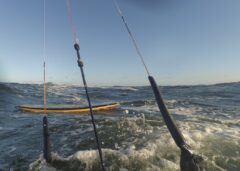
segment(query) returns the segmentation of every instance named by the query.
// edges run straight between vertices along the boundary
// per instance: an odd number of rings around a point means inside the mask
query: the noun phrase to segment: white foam
[[[132,145],[128,150],[122,150],[118,151],[109,149],[102,149],[103,154],[107,170],[116,170],[116,164],[122,171],[126,171],[133,167],[137,167],[138,163],[142,166],[144,170],[150,170],[154,168],[164,169],[165,171],[167,167],[170,170],[176,170],[179,168],[178,165],[173,162],[163,158],[158,159],[159,166],[151,162],[151,158],[155,158],[154,157],[159,150],[156,149],[160,147],[156,144],[152,143],[145,148],[138,150]],[[58,161],[60,162],[71,163],[74,161],[79,161],[84,167],[84,171],[91,171],[95,165],[99,163],[98,160],[98,150],[87,150],[85,151],[79,151],[72,155],[66,158],[63,158],[58,155],[53,153],[53,161]],[[37,170],[44,171],[55,171],[56,169],[52,166],[46,163],[42,158],[41,155],[39,159],[30,165],[30,171]]]
[[[57,171],[57,169],[56,169],[49,164],[43,159],[42,154],[39,159],[29,165],[29,171]]]
[[[110,149],[102,149],[103,151],[104,160],[106,163],[107,170],[116,170],[116,168],[126,170],[130,170],[138,165],[143,170],[167,170],[175,171],[179,170],[179,162],[180,152],[167,129],[166,126],[160,127],[156,129],[148,124],[145,119],[145,115],[140,117],[122,118],[117,122],[117,129],[124,131],[128,131],[134,135],[139,132],[142,133],[146,133],[141,137],[136,139],[131,142],[124,142],[124,145],[119,146],[117,141],[115,147],[118,151]],[[216,144],[223,144],[222,148],[218,149],[218,154],[225,157],[225,159],[240,161],[239,152],[237,149],[235,152],[235,157],[224,153],[224,148],[230,148],[227,143],[233,143],[229,145],[239,146],[240,138],[240,133],[236,128],[220,123],[198,122],[193,122],[188,121],[184,122],[176,122],[182,132],[184,137],[191,148],[191,150],[196,151],[204,156],[210,168],[215,168],[219,170],[224,170],[222,167],[217,165],[217,158],[213,158],[216,152],[214,148]],[[80,162],[84,166],[86,171],[91,170],[98,162],[98,152],[95,150],[87,150],[85,151],[79,151],[72,155],[66,158],[62,158],[58,156],[55,160],[61,160],[70,163],[75,160]],[[151,130],[150,134],[145,130]],[[137,145],[141,142],[141,148]],[[83,130],[76,130],[81,132]],[[155,138],[151,138],[152,135]],[[225,141],[223,142],[217,142],[219,141]]]
[[[170,112],[175,114],[184,115],[192,115],[197,113],[198,112],[202,111],[202,108],[198,107],[194,107],[193,106],[189,107],[178,107],[173,109],[169,109]]]

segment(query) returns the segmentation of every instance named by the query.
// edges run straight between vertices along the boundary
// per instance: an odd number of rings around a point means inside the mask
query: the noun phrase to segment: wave
[[[3,93],[13,93],[17,92],[13,90],[15,89],[11,88],[11,86],[9,86],[9,84],[4,83],[0,83],[0,92]]]
[[[173,140],[164,127],[157,130],[153,129],[153,133],[148,136],[147,134],[134,140],[135,143],[131,143],[125,148],[119,147],[116,149],[104,148],[102,149],[106,168],[107,171],[124,170],[138,170],[175,171],[179,171],[180,152],[177,148]],[[221,129],[219,128],[217,124],[207,125],[203,124],[185,123],[180,126],[184,136],[193,151],[197,151],[204,159],[204,167],[208,170],[215,170],[219,171],[226,170],[233,170],[240,167],[240,157],[238,153],[238,148],[240,143],[239,132],[237,133],[233,128],[226,131],[225,126]],[[30,171],[37,170],[46,170],[44,171],[61,170],[63,171],[72,170],[97,171],[101,168],[99,163],[98,152],[97,150],[81,150],[83,151],[78,151],[67,157],[63,157],[56,153],[52,153],[53,160],[50,164],[46,163],[42,156],[30,165]],[[154,135],[159,137],[155,139],[145,140]],[[216,144],[221,145],[221,149],[217,148]],[[129,122],[133,124],[135,120],[129,120]],[[145,142],[139,147],[140,142]],[[225,140],[221,140],[223,135]],[[234,136],[235,141],[231,141]]]
[[[1,110],[0,110],[2,138],[5,143],[1,143],[0,147],[3,151],[0,154],[0,158],[3,158],[3,163],[0,168],[7,170],[9,165],[9,161],[16,161],[23,170],[27,170],[28,164],[37,159],[31,166],[37,170],[46,168],[54,170],[99,170],[98,155],[94,149],[95,143],[92,137],[92,131],[91,118],[87,115],[83,116],[75,115],[57,115],[53,114],[49,115],[49,129],[51,133],[54,151],[53,155],[54,163],[46,164],[42,158],[38,156],[41,149],[41,116],[30,113],[22,113],[14,111],[14,107],[21,104],[42,104],[42,84],[26,84],[4,83],[0,85],[1,98],[0,101]],[[95,117],[97,126],[101,140],[108,170],[179,170],[179,152],[168,131],[159,111],[150,87],[118,87],[90,87],[89,91],[93,104],[113,102],[120,102],[121,106],[116,110],[106,112],[108,115],[96,115]],[[240,168],[239,164],[240,130],[239,115],[240,109],[239,105],[240,97],[238,84],[222,85],[161,87],[166,104],[169,110],[187,141],[193,149],[206,158],[208,170],[227,170],[232,171]],[[48,104],[86,104],[85,93],[83,87],[68,85],[48,84]],[[22,154],[24,161],[15,159],[18,154]],[[6,130],[11,127],[14,130]],[[15,133],[9,135],[9,131]]]

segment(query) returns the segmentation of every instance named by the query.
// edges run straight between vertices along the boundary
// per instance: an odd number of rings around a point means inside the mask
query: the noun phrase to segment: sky
[[[234,0],[133,0],[118,0],[121,9],[141,49],[150,72],[155,78],[159,85],[182,85],[209,84],[240,81],[240,0]],[[87,81],[90,86],[133,85],[148,85],[147,76],[124,26],[115,8],[112,0],[72,0],[73,19],[75,23],[80,44],[80,53],[84,62],[84,68]],[[43,15],[43,0],[0,0],[0,82],[39,83],[43,82]],[[66,4],[66,0],[46,0],[46,78],[47,82],[70,84],[82,84],[81,74],[77,65],[76,53],[73,47],[73,37],[71,33],[71,27],[68,20]]]

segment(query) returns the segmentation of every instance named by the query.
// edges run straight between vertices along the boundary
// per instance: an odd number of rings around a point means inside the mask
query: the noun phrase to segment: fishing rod
[[[47,163],[51,162],[51,158],[50,143],[50,135],[48,129],[48,122],[47,118],[46,103],[47,103],[46,96],[46,4],[45,0],[43,0],[43,78],[43,106],[44,110],[43,123],[43,156]]]
[[[161,113],[169,131],[177,146],[180,148],[181,152],[181,156],[180,163],[181,171],[204,171],[204,170],[201,165],[202,158],[201,157],[194,154],[188,149],[188,146],[182,134],[175,123],[173,118],[172,117],[169,113],[167,108],[162,97],[157,84],[153,76],[151,76],[139,47],[129,27],[121,10],[116,0],[113,0],[114,5],[123,22],[126,29],[132,41],[136,51],[144,67],[148,77],[148,79],[152,88],[158,107]]]
[[[105,171],[105,167],[104,165],[102,152],[97,130],[94,117],[91,101],[89,96],[87,83],[85,77],[83,66],[83,61],[81,60],[80,51],[80,47],[78,41],[77,35],[76,28],[73,21],[72,12],[71,7],[70,0],[66,0],[67,7],[68,13],[69,22],[71,26],[73,36],[74,40],[74,48],[76,51],[77,56],[77,60],[78,66],[80,69],[81,74],[84,87],[86,96],[88,103],[88,107],[89,105],[91,119],[95,136],[96,142],[97,147],[98,149],[102,171]]]

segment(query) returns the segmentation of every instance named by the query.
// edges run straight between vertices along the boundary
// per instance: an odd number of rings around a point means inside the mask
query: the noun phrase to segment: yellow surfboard
[[[80,107],[66,106],[52,106],[48,107],[47,105],[46,112],[49,113],[78,113],[89,112],[90,110],[88,106],[84,107]],[[26,105],[22,106],[17,106],[17,108],[19,111],[26,112],[43,113],[44,112],[44,108],[41,106],[31,106]],[[119,106],[119,104],[117,103],[109,103],[111,104],[94,105],[92,106],[92,110],[94,111],[109,110],[113,109]]]

